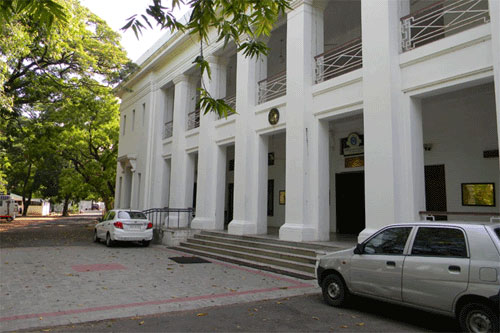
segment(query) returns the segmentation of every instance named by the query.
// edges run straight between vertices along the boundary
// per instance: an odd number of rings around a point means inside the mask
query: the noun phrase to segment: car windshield
[[[123,219],[147,219],[147,218],[142,212],[126,211],[120,211],[118,214],[118,218]]]
[[[500,228],[496,228],[495,231],[496,234],[500,241]]]

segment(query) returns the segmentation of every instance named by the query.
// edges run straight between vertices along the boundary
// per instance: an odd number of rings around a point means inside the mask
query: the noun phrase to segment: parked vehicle
[[[465,332],[499,332],[500,262],[500,224],[422,222],[392,225],[385,227],[354,248],[329,254],[318,259],[316,266],[317,280],[322,289],[324,300],[332,306],[342,306],[352,294],[365,296],[422,309],[433,312],[456,317]]]
[[[110,247],[117,241],[133,241],[140,242],[144,246],[148,246],[153,237],[153,225],[141,211],[127,210],[111,210],[104,215],[100,222],[96,224],[94,232],[94,241],[98,242],[101,240],[105,240],[106,246]]]
[[[13,221],[16,217],[18,210],[18,206],[14,200],[12,199],[10,195],[0,195],[0,219],[5,219],[9,222]]]

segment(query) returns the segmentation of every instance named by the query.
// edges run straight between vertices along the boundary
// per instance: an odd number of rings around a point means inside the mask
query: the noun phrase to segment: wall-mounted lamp
[[[425,151],[431,151],[433,146],[433,144],[429,143],[425,143],[423,144],[424,150]]]

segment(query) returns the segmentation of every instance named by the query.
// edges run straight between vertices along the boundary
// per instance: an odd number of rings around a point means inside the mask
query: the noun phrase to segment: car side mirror
[[[362,244],[357,244],[354,250],[354,254],[358,254],[359,255],[363,254],[364,250],[364,245]]]

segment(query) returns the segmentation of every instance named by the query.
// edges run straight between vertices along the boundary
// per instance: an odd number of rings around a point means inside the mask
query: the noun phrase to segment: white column
[[[129,208],[132,209],[136,209],[136,202],[137,194],[135,193],[136,191],[136,179],[135,181],[136,175],[136,170],[131,168],[131,174],[130,178],[131,184],[130,189],[130,199]]]
[[[224,201],[225,167],[225,151],[215,143],[215,134],[214,121],[219,117],[213,111],[208,114],[201,115],[200,120],[199,145],[198,168],[197,191],[196,217],[192,222],[192,228],[197,229],[201,229],[224,230],[224,218],[223,211],[218,210],[218,201]],[[212,97],[217,98],[222,98],[225,91],[225,60],[214,56],[209,56],[206,60],[210,63],[211,73],[211,80],[205,72],[203,79],[205,87]]]
[[[190,157],[186,152],[186,140],[185,136],[186,128],[187,115],[191,108],[192,103],[191,98],[191,92],[193,88],[193,84],[188,76],[184,75],[180,75],[173,80],[175,87],[173,135],[171,166],[171,173],[174,177],[171,177],[169,203],[169,208],[187,208],[192,206],[192,180],[194,176],[193,162],[191,162]],[[181,227],[187,225],[187,216],[182,214],[180,223]],[[177,225],[176,219],[178,214],[173,214],[170,218],[170,223]]]
[[[494,86],[496,106],[497,126],[498,147],[500,148],[500,1],[496,0],[489,0],[489,8],[491,27],[492,53],[494,77]],[[499,161],[500,164],[500,158]]]
[[[236,109],[239,113],[236,118],[235,159],[234,184],[234,218],[227,227],[230,234],[262,234],[267,232],[267,212],[265,206],[267,195],[267,146],[266,139],[257,135],[252,127],[257,93],[257,81],[261,74],[263,68],[261,60],[246,57],[238,52],[237,59],[237,104]]]
[[[328,201],[327,188],[321,185],[327,183],[328,175],[328,153],[328,135],[324,128],[312,114],[312,93],[314,56],[321,52],[323,48],[323,24],[318,24],[317,19],[322,18],[322,8],[314,7],[312,1],[300,1],[287,17],[287,111],[286,146],[286,213],[285,224],[279,229],[280,239],[296,241],[308,241],[329,239]]]
[[[362,0],[363,79],[364,105],[365,169],[365,188],[366,228],[359,235],[360,241],[381,227],[392,223],[418,220],[418,211],[425,209],[425,196],[422,121],[419,101],[404,95],[401,91],[399,60],[400,44],[400,18],[403,10],[407,11],[407,4],[389,0],[372,1]]]

